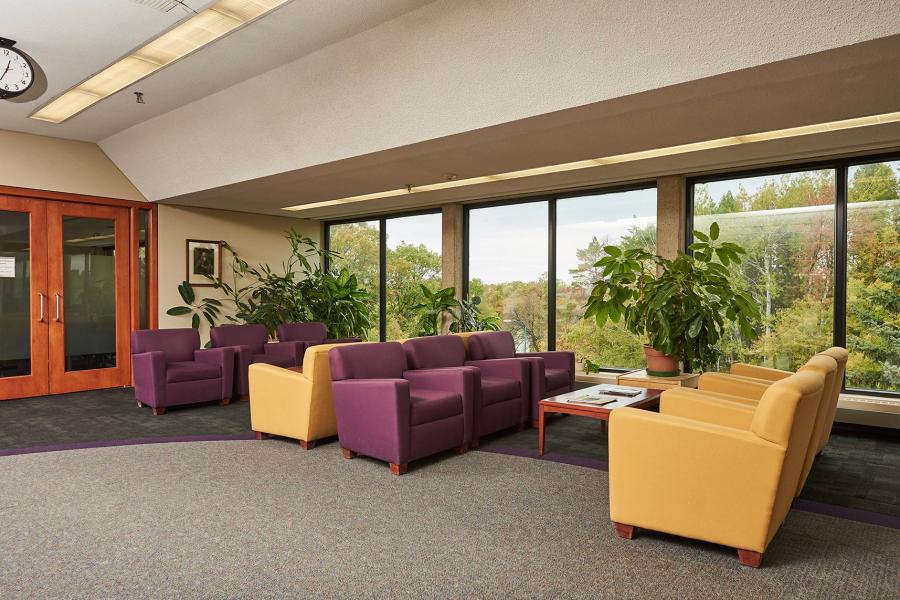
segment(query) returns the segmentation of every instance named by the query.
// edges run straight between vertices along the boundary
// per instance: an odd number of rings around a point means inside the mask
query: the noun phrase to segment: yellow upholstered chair
[[[740,363],[734,363],[729,374],[717,373],[706,373],[700,376],[698,390],[722,393],[745,397],[754,400],[759,398],[763,390],[774,382],[789,376],[792,372]],[[832,347],[815,356],[828,356],[836,361],[836,369],[833,375],[827,379],[820,415],[821,420],[817,425],[814,441],[815,454],[819,454],[827,444],[830,437],[841,389],[843,384],[848,356],[847,350],[841,347]],[[807,363],[803,368],[809,367],[811,363]]]
[[[737,548],[741,564],[758,568],[763,553],[787,515],[802,471],[818,405],[824,388],[824,376],[816,371],[802,371],[770,386],[761,397],[757,407],[731,406],[738,413],[752,412],[748,428],[728,426],[667,414],[627,408],[611,411],[609,441],[610,515],[619,536],[631,539],[635,526]]]
[[[486,333],[486,331],[478,331],[474,332],[462,332],[452,334],[462,338],[464,344],[466,355],[467,360],[471,359],[469,347],[469,338],[473,335],[481,333]]]
[[[266,364],[251,364],[249,371],[251,426],[259,438],[266,434],[298,439],[304,449],[313,448],[318,440],[336,435],[337,431],[332,396],[332,383],[327,352],[333,347],[346,344],[323,344],[310,347],[305,351],[302,369],[302,373]]]
[[[743,405],[750,416],[765,392],[773,383],[753,382],[741,380],[726,380],[715,378],[716,385],[708,385],[702,390],[680,388],[671,394],[665,393],[661,399],[661,412],[689,418],[731,426],[749,428],[749,417],[740,418],[741,412],[736,409]],[[834,359],[824,353],[813,356],[798,372],[809,370],[820,374],[824,379],[823,395],[818,405],[813,428],[807,449],[802,473],[794,496],[799,496],[811,470],[815,458],[819,451],[819,444],[828,413],[828,401],[836,376],[838,365]],[[738,393],[731,394],[710,391],[710,387],[717,389],[731,390]]]

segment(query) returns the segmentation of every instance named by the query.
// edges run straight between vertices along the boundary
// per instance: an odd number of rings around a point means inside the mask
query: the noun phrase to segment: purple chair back
[[[321,343],[327,338],[327,328],[325,324],[320,322],[304,322],[300,323],[288,323],[282,324],[277,327],[277,337],[279,341],[307,341]]]
[[[137,330],[132,332],[131,339],[131,353],[136,354],[154,351],[162,351],[165,355],[167,363],[179,361],[192,361],[194,357],[194,351],[200,349],[200,339],[198,331],[192,328],[179,328],[175,329]]]
[[[476,360],[508,358],[513,358],[516,354],[515,342],[511,333],[507,331],[490,332],[480,333],[470,336],[469,341],[469,348],[471,359]]]
[[[345,345],[337,346],[328,351],[332,381],[337,381],[349,379],[375,379],[402,378],[407,366],[406,356],[402,345],[397,342]]]
[[[405,341],[403,345],[410,369],[425,369],[463,366],[466,358],[465,353],[465,346],[461,337],[451,335],[441,335],[437,336],[414,338]]]
[[[256,324],[250,324],[246,325],[230,325],[210,328],[210,336],[213,347],[220,347],[245,345],[249,347],[253,353],[259,354],[263,353],[263,349],[268,340],[268,331],[264,325]]]

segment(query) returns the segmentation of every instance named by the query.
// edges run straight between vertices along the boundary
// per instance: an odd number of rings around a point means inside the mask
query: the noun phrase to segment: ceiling
[[[432,0],[294,0],[247,26],[101,102],[68,122],[58,125],[32,120],[28,115],[57,95],[85,79],[190,15],[177,7],[166,13],[149,5],[163,3],[150,0],[21,0],[3,3],[0,36],[16,40],[18,48],[32,58],[46,79],[46,85],[40,85],[40,73],[32,90],[15,101],[0,102],[0,129],[96,142],[141,122],[194,101],[365,30],[426,4]],[[184,0],[192,9],[199,10],[210,4],[212,0]],[[136,104],[132,91],[143,91],[146,104]]]
[[[297,204],[299,189],[306,203],[444,181],[449,173],[466,178],[738,135],[839,120],[900,110],[900,78],[886,75],[900,72],[900,34],[870,41],[490,127],[165,199],[163,203],[288,215],[281,207]],[[431,204],[518,195],[543,190],[596,186],[604,183],[646,179],[670,173],[696,173],[745,165],[795,161],[799,158],[900,148],[900,124],[895,123],[739,146],[555,174],[313,209],[292,214],[303,218],[334,218],[385,211],[407,210]]]

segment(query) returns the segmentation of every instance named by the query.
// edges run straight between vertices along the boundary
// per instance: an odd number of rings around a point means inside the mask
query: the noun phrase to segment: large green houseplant
[[[605,255],[594,266],[602,270],[602,278],[595,283],[586,306],[585,319],[595,319],[599,327],[608,321],[618,322],[623,319],[625,328],[646,341],[645,350],[651,359],[654,350],[669,358],[673,366],[650,375],[678,375],[678,359],[682,361],[686,370],[703,368],[715,364],[719,356],[718,344],[730,323],[736,326],[743,337],[749,340],[758,336],[755,327],[761,317],[757,301],[730,276],[729,265],[740,263],[745,250],[736,244],[719,240],[719,225],[713,222],[708,233],[694,231],[695,242],[689,247],[691,254],[680,252],[673,261],[640,249],[624,249],[614,246],[604,247]]]

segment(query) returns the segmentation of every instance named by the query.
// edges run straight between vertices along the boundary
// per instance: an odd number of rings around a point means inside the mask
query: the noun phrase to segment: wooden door
[[[49,307],[47,291],[47,208],[45,202],[0,195],[0,400],[48,394],[48,337]]]
[[[49,393],[59,393],[128,385],[130,381],[130,347],[129,213],[127,208],[63,202],[47,204],[49,338]]]

